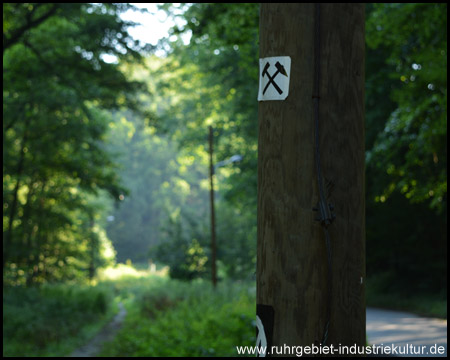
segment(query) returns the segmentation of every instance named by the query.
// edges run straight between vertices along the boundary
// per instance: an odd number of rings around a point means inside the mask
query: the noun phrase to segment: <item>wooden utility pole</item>
[[[210,166],[210,197],[211,219],[211,260],[212,278],[212,282],[214,289],[217,283],[216,264],[216,243],[215,220],[215,215],[214,194],[214,190],[213,177],[214,173],[213,154],[213,131],[212,126],[209,126],[209,144]]]
[[[262,320],[267,345],[285,346],[338,345],[365,345],[365,228],[364,165],[364,4],[262,3],[260,17],[260,58],[288,55],[291,59],[289,95],[284,101],[259,101],[258,202],[257,298],[258,320]],[[322,211],[312,211],[321,207],[330,217],[323,215],[322,221],[315,221]]]
[[[98,238],[97,240],[97,235],[94,231],[94,227],[95,223],[94,220],[94,216],[92,213],[89,215],[90,221],[89,220],[90,242],[90,259],[88,271],[88,276],[90,281],[92,281],[95,275],[96,270],[95,267],[95,260],[97,247]]]

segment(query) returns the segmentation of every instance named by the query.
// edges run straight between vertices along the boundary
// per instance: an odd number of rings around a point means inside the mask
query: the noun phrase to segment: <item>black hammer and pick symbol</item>
[[[277,61],[275,65],[277,69],[275,73],[274,73],[272,77],[268,72],[268,70],[270,66],[269,62],[267,63],[266,64],[263,70],[262,74],[263,78],[266,74],[269,79],[269,80],[264,89],[262,94],[264,95],[270,84],[272,84],[281,96],[283,92],[280,87],[276,84],[274,80],[276,76],[280,73],[285,76],[287,77],[288,76],[284,67],[281,63]]]

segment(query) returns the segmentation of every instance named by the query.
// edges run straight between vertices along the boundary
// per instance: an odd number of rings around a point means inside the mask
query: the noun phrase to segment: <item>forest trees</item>
[[[366,164],[367,270],[369,276],[385,272],[389,275],[389,286],[406,291],[409,286],[426,291],[439,291],[446,286],[447,153],[446,149],[447,121],[447,88],[446,73],[447,57],[447,4],[368,4],[366,8]],[[173,79],[173,88],[191,95],[182,98],[161,116],[161,126],[179,140],[184,148],[205,142],[206,126],[212,124],[216,128],[218,161],[241,151],[245,158],[238,170],[222,181],[224,199],[242,214],[246,214],[248,230],[255,223],[257,116],[256,96],[258,76],[258,4],[192,4],[182,16],[187,25],[173,28],[172,36],[192,32],[191,44],[184,46],[180,40],[170,41],[172,65],[163,69],[169,70],[191,67],[191,71]],[[252,249],[256,244],[250,240],[234,243],[225,249],[238,249],[246,244]],[[171,11],[171,5],[165,5],[164,9]],[[413,277],[418,281],[413,284],[409,280]],[[169,92],[169,85],[162,90]],[[222,241],[227,244],[229,237]]]
[[[141,61],[139,45],[126,33],[127,24],[118,15],[131,7],[126,4],[3,4],[3,231],[4,271],[11,281],[34,283],[46,279],[71,277],[100,263],[100,244],[107,245],[104,227],[115,244],[121,261],[128,259],[141,261],[147,258],[178,264],[195,259],[194,273],[200,276],[208,272],[209,236],[207,190],[207,137],[209,124],[214,127],[216,163],[237,154],[243,157],[239,164],[216,169],[218,256],[222,273],[234,277],[247,277],[254,272],[256,257],[257,114],[259,4],[220,4],[160,5],[166,12],[184,19],[184,25],[175,27],[162,46],[168,52],[164,59],[147,58],[145,64],[151,71],[134,77],[124,73],[138,71],[132,63]],[[422,288],[436,290],[446,286],[447,146],[447,57],[447,4],[368,4],[366,14],[366,189],[367,271],[369,275],[385,270],[398,279],[415,278]],[[107,195],[124,204],[114,212],[115,220],[106,226]],[[143,98],[150,117],[139,111]],[[190,43],[183,43],[183,34],[191,34]],[[129,195],[125,192],[124,181],[131,187]],[[105,62],[107,54],[117,62]],[[391,286],[410,284],[401,280]],[[148,88],[134,79],[144,80]],[[187,271],[182,276],[197,276]]]
[[[121,20],[118,15],[130,7],[124,4],[72,4],[10,3],[3,5],[3,268],[8,282],[29,284],[54,279],[73,278],[81,271],[91,273],[106,257],[113,258],[113,252],[101,227],[101,204],[94,198],[103,191],[119,201],[125,191],[116,173],[116,165],[102,143],[108,123],[108,114],[103,110],[117,108],[122,105],[135,109],[137,104],[134,94],[141,88],[141,84],[129,81],[116,64],[103,61],[106,54],[114,56],[122,61],[140,60],[139,48],[125,30],[130,24]]]
[[[214,164],[236,155],[243,156],[238,164],[217,168],[215,172],[217,240],[219,275],[235,278],[250,278],[255,271],[256,257],[256,205],[257,151],[257,104],[258,70],[257,66],[258,48],[258,4],[213,4],[197,3],[188,5],[181,16],[185,23],[184,27],[174,27],[165,47],[170,49],[166,63],[158,70],[165,75],[158,84],[158,94],[166,100],[159,106],[158,121],[155,125],[158,130],[166,133],[179,144],[185,154],[204,164],[203,180],[207,178],[207,155],[208,125],[214,128]],[[199,207],[191,208],[183,206],[177,219],[173,219],[171,236],[159,250],[159,255],[176,265],[183,259],[192,257],[182,253],[177,254],[175,249],[185,247],[200,259],[206,254],[210,259],[210,228],[205,214],[209,213],[208,202],[204,201]],[[169,14],[175,14],[174,5],[167,4],[162,6]],[[189,44],[184,44],[181,35],[192,34]],[[180,273],[187,277],[197,276],[181,269]],[[193,267],[201,269],[199,260]],[[206,262],[207,274],[211,262]],[[205,274],[205,268],[196,275]],[[203,187],[206,196],[208,187]]]
[[[366,168],[367,274],[383,273],[387,279],[388,291],[422,291],[441,292],[446,289],[447,236],[447,16],[447,4],[376,4],[367,6],[366,41]]]
[[[447,93],[447,53],[446,49],[447,39],[445,28],[447,23],[446,4],[390,4],[388,5],[376,5],[372,11],[367,24],[367,40],[370,58],[380,58],[379,53],[383,51],[385,57],[378,72],[371,68],[368,75],[369,83],[369,109],[372,110],[373,102],[381,97],[375,93],[375,79],[379,79],[381,75],[388,80],[387,84],[391,87],[391,101],[397,106],[391,112],[383,128],[378,128],[378,134],[369,143],[368,161],[370,165],[385,169],[388,176],[380,180],[379,187],[380,197],[387,198],[395,190],[400,192],[413,203],[426,202],[440,214],[446,206],[446,137],[447,115],[446,101]],[[374,133],[371,122],[369,126],[372,137]]]

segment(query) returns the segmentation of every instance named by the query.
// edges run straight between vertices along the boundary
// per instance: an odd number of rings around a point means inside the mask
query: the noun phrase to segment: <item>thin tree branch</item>
[[[60,5],[54,4],[48,11],[36,19],[32,19],[33,14],[39,6],[44,4],[36,4],[31,11],[27,14],[26,19],[26,23],[22,26],[12,32],[11,36],[7,37],[5,33],[3,33],[3,54],[6,49],[10,47],[19,41],[25,32],[33,28],[38,26],[50,17],[55,14]]]

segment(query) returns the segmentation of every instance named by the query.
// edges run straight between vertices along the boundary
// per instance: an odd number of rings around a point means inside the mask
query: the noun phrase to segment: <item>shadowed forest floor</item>
[[[76,350],[69,357],[92,357],[97,355],[100,351],[104,343],[112,340],[120,329],[124,320],[126,316],[127,312],[125,308],[122,303],[119,303],[119,311],[111,322],[104,326],[104,327],[90,342]]]

